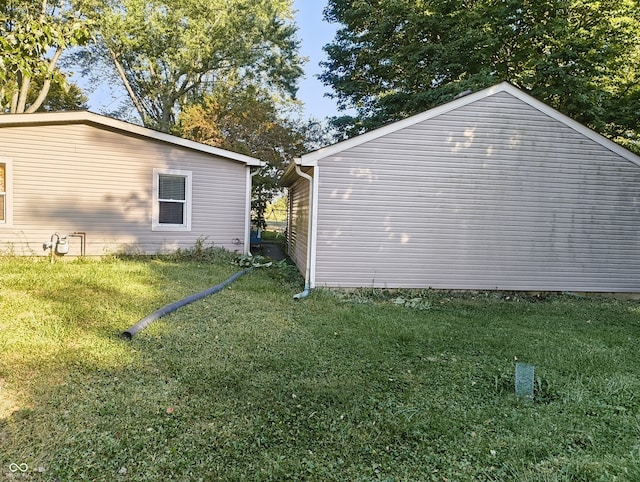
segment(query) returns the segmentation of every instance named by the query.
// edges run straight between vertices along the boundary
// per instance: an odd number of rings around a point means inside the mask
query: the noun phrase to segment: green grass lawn
[[[187,306],[155,323],[128,342],[120,339],[119,333],[159,307],[219,283],[238,270],[223,253],[210,256],[50,262],[30,259],[0,259],[0,480],[69,481],[327,480],[542,481],[640,481],[640,302],[566,296],[526,297],[501,294],[397,293],[363,290],[348,294],[317,291],[298,303],[291,298],[302,286],[290,269],[272,268],[252,271],[220,293]],[[529,362],[536,366],[536,398],[532,404],[513,395],[515,360]]]

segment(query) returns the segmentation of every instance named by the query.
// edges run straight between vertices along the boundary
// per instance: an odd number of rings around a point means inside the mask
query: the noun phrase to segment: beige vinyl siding
[[[86,232],[87,255],[100,255],[117,252],[153,253],[193,246],[199,238],[206,238],[206,242],[242,252],[245,228],[246,168],[245,164],[163,142],[85,124],[7,127],[1,128],[0,155],[13,158],[13,227],[0,229],[0,250],[9,250],[17,254],[43,255],[42,243],[49,240],[52,233],[69,234],[77,231]],[[152,232],[153,168],[191,171],[193,178],[192,228],[190,232]],[[79,254],[80,238],[71,238],[71,254]]]
[[[296,182],[289,189],[289,201],[290,205],[288,239],[288,254],[298,267],[301,273],[305,273],[307,266],[307,250],[309,239],[308,234],[310,191],[309,181],[299,177]]]
[[[348,287],[364,286],[469,289],[567,290],[578,291],[640,291],[640,167],[505,92],[486,98],[320,160],[316,285]]]
[[[7,161],[0,158],[0,223],[7,224],[7,218],[6,214],[7,208],[7,185],[8,187],[7,178]]]

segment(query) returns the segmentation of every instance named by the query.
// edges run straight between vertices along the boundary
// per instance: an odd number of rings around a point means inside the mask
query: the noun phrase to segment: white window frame
[[[0,164],[5,164],[5,178],[6,190],[0,193],[0,196],[4,197],[4,220],[0,220],[0,227],[9,226],[13,225],[13,184],[12,159],[8,158],[0,157]]]
[[[153,195],[152,218],[152,231],[191,231],[192,194],[192,172],[183,170],[165,169],[155,168],[153,171]],[[185,178],[185,198],[184,224],[168,224],[159,222],[160,201],[159,196],[159,179],[160,175],[180,176]]]

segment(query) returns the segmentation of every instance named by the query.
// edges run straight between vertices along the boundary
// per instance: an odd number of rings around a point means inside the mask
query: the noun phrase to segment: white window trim
[[[0,157],[0,163],[5,165],[6,186],[5,197],[5,220],[0,220],[0,227],[13,226],[13,172],[12,159],[8,158]]]
[[[183,170],[153,168],[153,191],[152,196],[153,200],[152,209],[152,231],[191,231],[192,192],[192,172]],[[185,207],[185,224],[161,224],[159,221],[159,175],[167,175],[182,176],[186,178]]]

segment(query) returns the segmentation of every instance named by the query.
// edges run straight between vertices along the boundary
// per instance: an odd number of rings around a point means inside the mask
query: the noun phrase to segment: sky
[[[335,101],[323,95],[331,90],[322,84],[315,76],[321,73],[320,62],[326,59],[326,55],[321,48],[333,40],[337,26],[324,21],[322,13],[327,3],[326,1],[312,0],[294,0],[294,8],[297,12],[296,18],[299,29],[298,36],[301,41],[301,55],[310,59],[305,66],[305,78],[300,82],[298,96],[305,104],[305,117],[313,117],[319,119],[335,116],[338,112]]]
[[[327,3],[326,0],[295,0],[293,5],[296,12],[296,20],[298,27],[298,37],[301,42],[300,55],[308,58],[308,62],[304,65],[305,73],[304,78],[299,82],[298,98],[304,103],[303,118],[313,118],[321,120],[338,114],[336,102],[323,95],[331,90],[325,86],[315,77],[323,71],[318,64],[327,58],[321,47],[333,41],[337,26],[323,21],[323,11]],[[116,108],[121,97],[126,97],[126,93],[121,88],[110,88],[106,83],[95,87],[95,91],[89,96],[89,107],[92,112],[107,112]],[[81,79],[76,80],[82,85]]]

